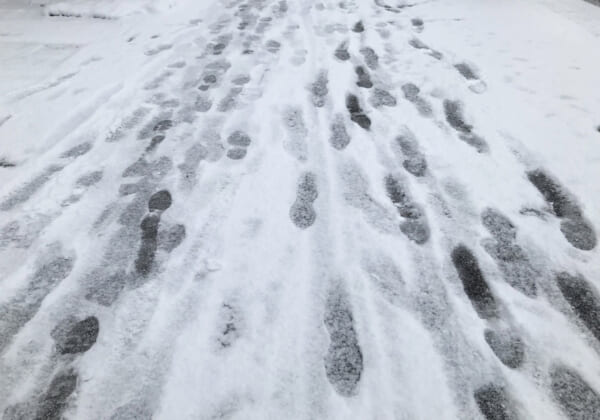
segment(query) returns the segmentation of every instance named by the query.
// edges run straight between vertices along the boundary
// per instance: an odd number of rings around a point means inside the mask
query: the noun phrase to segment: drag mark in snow
[[[462,282],[464,290],[478,314],[481,318],[486,319],[496,317],[498,309],[496,302],[486,281],[480,269],[477,261],[471,250],[462,244],[455,247],[451,254],[452,261]]]
[[[362,128],[366,130],[370,129],[371,121],[369,118],[364,112],[360,106],[358,98],[352,94],[348,94],[346,98],[346,107],[349,111],[351,120],[357,124]]]
[[[493,239],[487,239],[483,241],[484,248],[495,260],[503,274],[506,281],[514,288],[529,297],[535,297],[537,293],[537,288],[535,280],[539,275],[530,263],[523,249],[516,242],[516,228],[512,222],[504,215],[492,208],[487,208],[482,212],[481,219],[484,226],[492,235]]]
[[[288,134],[283,143],[284,149],[293,157],[302,162],[307,160],[308,156],[308,148],[306,140],[308,133],[304,120],[302,110],[296,107],[289,107],[284,111],[283,118],[284,124],[287,130]]]
[[[570,420],[584,420],[600,418],[600,397],[596,391],[575,371],[565,366],[557,366],[552,369],[550,373],[552,393],[564,412]]]
[[[24,99],[40,92],[54,88],[62,84],[77,75],[79,71],[70,73],[57,77],[53,82],[48,82],[40,86],[41,85],[27,89],[21,93],[15,96],[15,99],[18,100]]]
[[[466,123],[463,113],[463,106],[460,101],[445,100],[443,102],[446,119],[449,125],[459,133],[459,138],[476,149],[478,153],[488,152],[489,148],[485,140],[473,132],[473,126]]]
[[[316,182],[316,176],[310,172],[306,172],[301,175],[298,183],[296,199],[290,209],[290,217],[293,223],[298,227],[302,229],[305,229],[311,226],[314,222],[316,218],[316,213],[313,207],[314,202],[318,196],[318,192]]]
[[[485,418],[487,420],[516,420],[517,417],[512,408],[505,389],[495,384],[490,384],[477,389],[474,393],[474,397],[479,409]]]
[[[565,272],[561,272],[556,275],[556,280],[559,288],[566,301],[568,302],[574,312],[597,339],[600,340],[600,299],[598,294],[585,278],[580,275],[575,276]]]
[[[39,238],[42,231],[63,212],[60,209],[48,214],[41,213],[33,216],[27,214],[18,220],[14,220],[4,225],[0,231],[0,247],[6,246],[11,243],[20,248],[28,248],[35,240]],[[102,176],[102,171],[93,171],[81,176],[75,181],[74,188],[74,192],[69,196],[60,202],[60,207],[65,208],[79,201],[90,186],[95,184],[101,180]]]
[[[424,99],[420,95],[420,90],[417,86],[412,83],[406,83],[401,88],[406,99],[414,104],[420,114],[425,117],[429,117],[432,116],[432,108],[430,104]]]
[[[325,358],[325,369],[328,380],[340,396],[349,397],[356,395],[358,386],[363,370],[363,358],[354,325],[354,321],[350,305],[347,297],[343,291],[338,289],[331,292],[327,299],[324,322],[330,337],[329,349]]]
[[[45,169],[42,173],[26,184],[9,195],[0,205],[0,210],[5,211],[11,210],[18,205],[27,201],[41,188],[48,182],[55,173],[60,171],[65,167],[61,165],[51,165]]]
[[[582,211],[576,202],[564,188],[560,184],[544,171],[540,169],[537,169],[526,173],[529,180],[538,190],[543,196],[546,201],[551,207],[555,215],[562,219],[560,229],[563,235],[572,246],[581,250],[592,250],[597,245],[597,237],[592,226],[584,217]]]
[[[74,260],[63,256],[59,256],[52,259],[48,262],[38,267],[28,285],[22,290],[12,299],[8,302],[0,306],[0,353],[7,346],[14,335],[33,318],[41,306],[46,296],[52,292],[59,284],[63,280],[69,276],[74,264]]]
[[[423,244],[429,239],[430,233],[422,211],[412,200],[406,190],[402,185],[399,179],[389,174],[385,179],[385,187],[388,196],[396,208],[401,217],[405,219],[400,225],[400,230],[410,239],[419,245]]]
[[[347,131],[345,124],[343,115],[338,113],[333,116],[331,126],[331,132],[329,140],[331,145],[338,150],[342,150],[347,147],[350,142],[350,137]]]

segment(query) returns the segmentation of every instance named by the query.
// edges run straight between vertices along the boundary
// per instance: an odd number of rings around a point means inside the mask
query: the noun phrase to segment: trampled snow
[[[69,0],[58,2],[0,0],[0,415],[4,419],[600,419],[600,94],[600,8],[583,0],[426,1],[152,0]]]

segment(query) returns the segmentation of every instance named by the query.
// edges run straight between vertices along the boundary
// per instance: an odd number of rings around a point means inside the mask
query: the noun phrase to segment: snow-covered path
[[[267,0],[187,1],[138,13],[116,13],[109,0],[99,12],[83,1],[47,6],[46,17],[3,0],[0,37],[0,215],[0,414],[5,419],[574,419],[600,419],[600,127],[598,79],[600,72],[600,8],[584,1],[380,0]]]

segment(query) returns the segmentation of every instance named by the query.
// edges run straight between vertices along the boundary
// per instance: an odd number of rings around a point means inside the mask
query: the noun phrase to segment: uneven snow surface
[[[8,419],[461,419],[600,420],[600,8],[582,0],[171,0],[26,2],[0,0],[0,418]]]

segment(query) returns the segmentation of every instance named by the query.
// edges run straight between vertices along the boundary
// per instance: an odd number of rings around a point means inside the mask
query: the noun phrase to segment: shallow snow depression
[[[597,84],[600,67],[600,8],[582,0],[320,1],[256,0],[196,1],[68,1],[46,3],[0,0],[0,416],[4,419],[600,419],[600,120]]]

